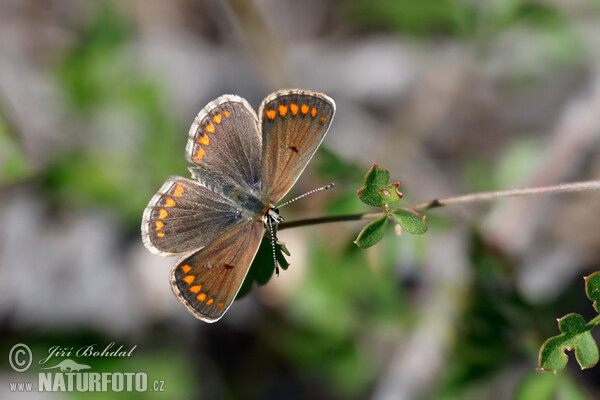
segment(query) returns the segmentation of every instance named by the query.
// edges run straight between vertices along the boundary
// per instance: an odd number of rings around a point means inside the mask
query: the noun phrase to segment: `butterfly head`
[[[275,206],[270,206],[267,212],[264,217],[264,222],[268,224],[269,222],[272,224],[277,224],[283,221],[285,219],[279,215],[279,208]]]

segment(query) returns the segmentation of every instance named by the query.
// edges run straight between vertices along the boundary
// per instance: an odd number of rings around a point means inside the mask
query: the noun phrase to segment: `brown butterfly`
[[[206,322],[214,322],[220,319],[232,303],[241,286],[259,247],[265,228],[281,220],[276,205],[292,187],[310,160],[325,136],[335,113],[335,102],[325,94],[296,89],[276,91],[266,98],[260,106],[258,116],[245,99],[234,95],[224,95],[211,102],[199,113],[190,129],[185,158],[195,166],[189,167],[193,180],[177,176],[170,177],[150,201],[143,214],[142,235],[145,246],[154,253],[166,256],[184,254],[171,271],[170,278],[173,292],[194,316]]]

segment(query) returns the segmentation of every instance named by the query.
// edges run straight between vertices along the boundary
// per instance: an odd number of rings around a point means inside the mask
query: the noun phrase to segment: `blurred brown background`
[[[402,180],[406,204],[455,194],[593,179],[600,175],[600,5],[599,1],[333,0],[209,0],[147,1],[0,0],[0,346],[5,356],[15,343],[26,343],[34,352],[34,365],[28,373],[16,374],[3,355],[0,382],[1,398],[30,399],[74,398],[283,399],[507,399],[511,398],[572,399],[600,398],[599,368],[582,371],[575,364],[559,375],[535,373],[541,342],[558,333],[556,319],[572,311],[593,317],[582,277],[600,269],[600,195],[594,193],[541,196],[427,211],[430,232],[421,237],[387,235],[381,243],[365,252],[352,244],[363,223],[339,223],[282,231],[280,236],[292,253],[290,269],[235,303],[220,323],[209,325],[192,318],[171,293],[167,276],[176,259],[154,256],[142,246],[139,229],[143,208],[169,174],[188,176],[183,155],[188,127],[204,104],[224,93],[241,94],[255,107],[274,89],[297,87],[324,92],[336,100],[338,111],[325,142],[291,193],[299,194],[334,180],[337,189],[304,199],[281,212],[286,219],[371,211],[355,195],[373,161],[390,171],[393,180]],[[112,342],[137,347],[130,359],[74,359],[92,366],[94,371],[143,371],[165,382],[165,393],[10,393],[9,381],[37,380],[37,360],[53,346],[79,347],[95,343],[102,347]]]

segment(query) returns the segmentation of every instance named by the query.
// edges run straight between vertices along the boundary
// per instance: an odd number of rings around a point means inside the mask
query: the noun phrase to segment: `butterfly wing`
[[[310,160],[322,141],[329,127],[335,112],[335,102],[324,94],[301,90],[284,90],[273,93],[264,100],[259,110],[260,124],[262,128],[262,152],[263,156],[262,173],[263,190],[266,194],[271,204],[277,203],[292,187]]]
[[[148,249],[157,254],[166,255],[174,255],[198,249],[205,246],[227,231],[239,224],[244,220],[240,211],[230,200],[212,191],[193,180],[172,175],[150,201],[143,214],[142,229],[142,235],[144,243]]]
[[[264,230],[262,222],[251,222],[247,221],[232,229],[201,250],[192,253],[182,258],[174,267],[170,276],[172,290],[184,306],[196,317],[206,322],[214,322],[220,319],[230,306],[239,290],[259,247]]]
[[[237,187],[246,192],[255,192],[260,185],[261,173],[261,138],[259,133],[256,113],[243,98],[233,95],[224,95],[209,103],[199,114],[190,128],[186,150],[186,160],[200,167],[192,170],[194,176],[215,191],[222,192],[224,187]],[[223,195],[230,196],[229,192]]]

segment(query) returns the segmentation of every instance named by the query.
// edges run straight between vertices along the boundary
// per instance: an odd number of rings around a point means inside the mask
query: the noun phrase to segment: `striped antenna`
[[[333,183],[328,184],[328,185],[314,189],[301,195],[286,202],[276,207],[278,209],[282,208],[282,207],[298,200],[304,197],[317,192],[326,190],[330,189],[334,187],[334,183]]]

